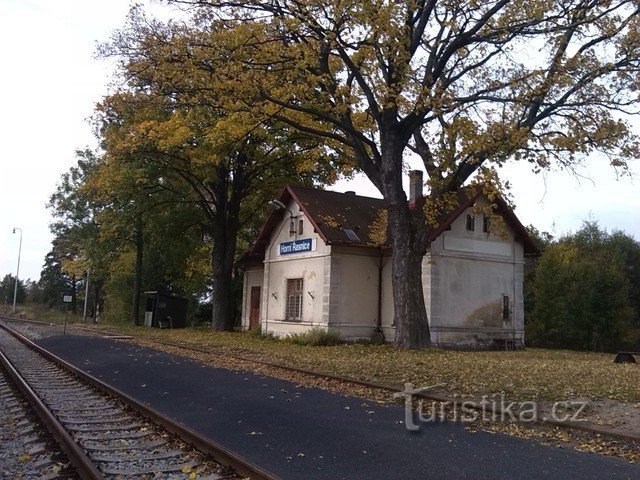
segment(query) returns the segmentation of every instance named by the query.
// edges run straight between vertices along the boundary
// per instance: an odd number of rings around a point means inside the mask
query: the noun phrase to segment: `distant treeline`
[[[528,259],[525,276],[525,310],[526,342],[528,346],[605,351],[627,349],[640,350],[640,243],[630,236],[620,231],[609,233],[601,228],[596,221],[585,221],[581,229],[575,233],[555,239],[532,228],[532,234],[537,238],[544,251],[537,259]]]

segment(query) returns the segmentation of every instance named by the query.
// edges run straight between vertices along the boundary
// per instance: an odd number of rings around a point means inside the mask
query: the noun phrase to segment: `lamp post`
[[[87,321],[86,320],[87,310],[88,297],[89,285],[89,281],[90,269],[87,269],[86,273],[85,288],[84,308],[83,311],[83,322]]]
[[[268,205],[276,210],[285,210],[289,213],[290,237],[292,233],[295,234],[297,240],[297,229],[293,219],[294,217],[292,212],[288,209],[284,203],[276,199],[268,201]]]
[[[20,233],[19,250],[18,257],[17,270],[15,282],[14,291],[13,304],[12,313],[15,313],[17,294],[18,283],[19,279],[20,259],[21,255],[22,233],[23,233],[21,228],[15,227],[13,230],[13,234],[15,234],[17,229]]]

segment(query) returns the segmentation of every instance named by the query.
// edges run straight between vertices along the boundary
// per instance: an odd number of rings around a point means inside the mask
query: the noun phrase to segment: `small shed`
[[[146,303],[144,321],[144,326],[159,328],[184,328],[186,324],[187,303],[187,299],[166,294],[156,291],[145,292],[146,298]]]

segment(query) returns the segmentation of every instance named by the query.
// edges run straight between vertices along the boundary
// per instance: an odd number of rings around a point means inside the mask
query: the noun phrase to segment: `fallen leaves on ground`
[[[545,409],[552,402],[578,398],[598,399],[610,409],[616,404],[635,409],[640,408],[640,364],[613,364],[609,354],[560,350],[528,349],[520,351],[455,351],[435,349],[420,351],[401,351],[387,345],[362,345],[354,344],[325,347],[313,347],[257,337],[246,333],[213,332],[200,328],[165,330],[126,326],[100,326],[111,331],[135,335],[138,343],[158,348],[154,342],[167,342],[200,350],[188,352],[177,347],[163,346],[166,351],[190,356],[205,363],[241,370],[248,370],[289,380],[300,385],[317,387],[388,403],[393,400],[388,392],[283,370],[254,363],[253,359],[388,385],[411,383],[417,386],[441,384],[446,386],[440,391],[449,396],[478,399],[483,395],[502,394],[511,401],[536,401]],[[513,423],[495,423],[488,425],[468,425],[466,430],[472,433],[479,431],[507,434],[590,452],[618,456],[633,462],[640,460],[638,444],[602,438],[598,435],[541,426],[532,427]],[[597,411],[587,415],[592,423],[601,423]],[[236,359],[233,355],[243,356],[246,360]],[[637,431],[635,424],[627,426]]]
[[[640,364],[612,364],[610,354],[561,350],[529,349],[518,351],[458,351],[435,349],[420,351],[400,351],[388,345],[362,345],[354,344],[323,347],[296,345],[283,341],[259,338],[246,333],[213,332],[202,328],[166,330],[126,326],[107,326],[111,330],[153,340],[167,341],[197,348],[221,350],[233,354],[330,374],[346,376],[368,381],[396,385],[411,383],[418,385],[446,384],[446,390],[461,396],[475,396],[487,393],[504,393],[513,400],[563,400],[574,397],[604,397],[626,402],[640,402]]]

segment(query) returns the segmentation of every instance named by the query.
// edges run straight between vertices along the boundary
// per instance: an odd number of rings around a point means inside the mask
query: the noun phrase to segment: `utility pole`
[[[18,285],[19,279],[20,259],[21,255],[22,233],[23,233],[21,228],[16,227],[12,230],[14,235],[18,229],[20,232],[19,251],[18,255],[17,270],[15,282],[14,291],[13,304],[12,313],[15,313],[16,306],[17,292]]]

